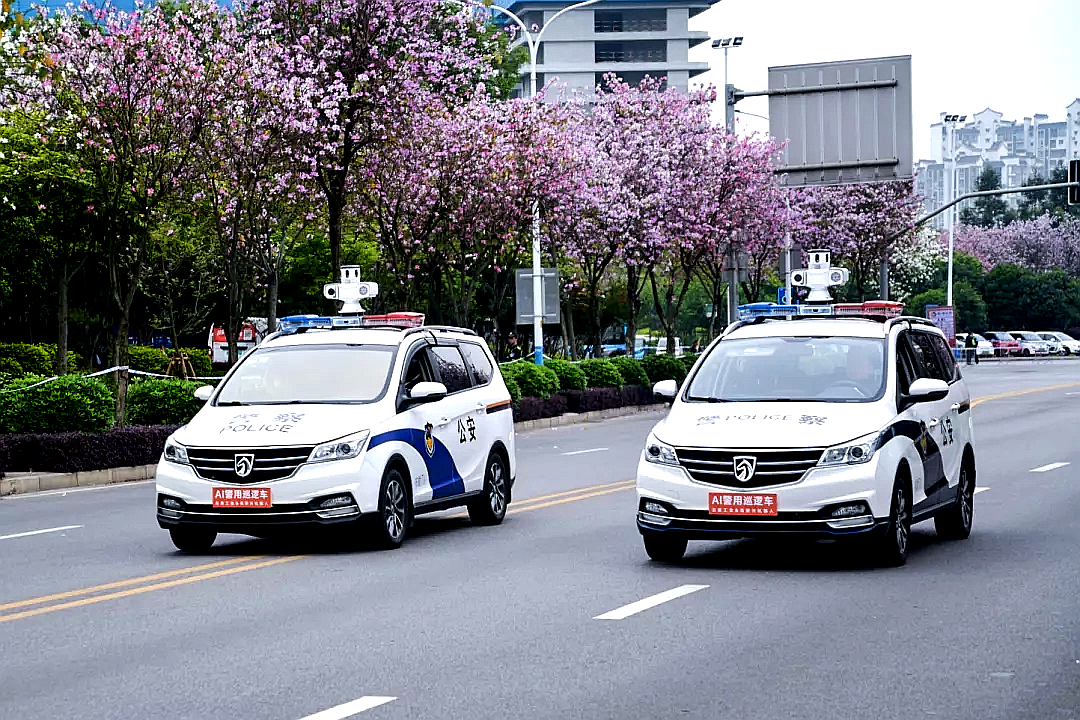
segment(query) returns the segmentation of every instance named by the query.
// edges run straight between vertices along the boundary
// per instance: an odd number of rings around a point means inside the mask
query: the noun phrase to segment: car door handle
[[[951,412],[956,412],[960,409],[961,405],[960,403],[953,403],[950,408]]]
[[[928,422],[928,427],[931,428],[937,427],[940,423],[939,418],[931,418]]]
[[[443,417],[439,420],[436,427],[443,427],[447,426],[451,423],[451,419]]]
[[[487,406],[484,402],[478,402],[475,408],[477,412],[482,413],[486,412]]]

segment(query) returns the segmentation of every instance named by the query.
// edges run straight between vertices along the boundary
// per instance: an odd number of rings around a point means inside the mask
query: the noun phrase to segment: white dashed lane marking
[[[26,537],[75,529],[82,528],[82,525],[72,525],[70,526],[63,526],[45,529],[5,535],[0,536],[0,540],[5,540]]]
[[[384,704],[394,701],[397,697],[381,696],[365,696],[356,700],[307,716],[300,720],[343,720]]]
[[[607,448],[593,448],[591,449],[581,450],[561,453],[561,455],[566,456],[572,456],[585,454],[606,451],[609,449]]]
[[[976,487],[974,494],[979,494],[977,493],[983,492],[990,489],[991,488],[985,487]]]
[[[659,593],[629,604],[595,617],[592,619],[599,620],[621,620],[661,604],[709,587],[708,585],[684,585]]]
[[[1069,462],[1056,462],[1041,466],[1030,470],[1030,472],[1037,473],[1048,472],[1059,468],[1064,467],[1070,464]]]

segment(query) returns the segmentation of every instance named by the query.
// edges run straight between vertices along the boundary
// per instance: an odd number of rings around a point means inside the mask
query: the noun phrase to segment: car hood
[[[307,405],[261,405],[230,407],[204,406],[189,423],[176,432],[175,438],[180,444],[195,447],[258,447],[314,445],[367,429],[384,416],[374,404],[311,404]]]
[[[750,448],[827,447],[845,442],[879,430],[891,419],[892,414],[883,401],[864,403],[784,402],[676,403],[667,417],[654,428],[654,434],[660,441],[674,446],[695,447]]]

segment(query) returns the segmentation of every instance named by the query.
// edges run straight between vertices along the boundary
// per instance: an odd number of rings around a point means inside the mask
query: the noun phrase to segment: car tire
[[[1031,355],[1031,351],[1029,349],[1025,349],[1021,352],[1024,357],[1028,357]]]
[[[876,557],[878,564],[884,567],[896,567],[905,565],[910,541],[911,519],[911,504],[907,481],[902,475],[898,475],[894,484],[889,520],[885,535],[878,542]]]
[[[411,517],[411,506],[407,482],[402,472],[395,465],[386,469],[380,486],[378,511],[373,531],[375,544],[380,549],[395,549],[403,543]]]
[[[667,533],[645,532],[642,536],[646,552],[651,559],[658,562],[676,562],[682,559],[686,551],[688,542],[686,538]]]
[[[498,452],[492,452],[489,456],[485,470],[483,490],[479,499],[467,505],[469,516],[472,522],[479,525],[499,525],[503,520],[506,513],[508,501],[508,473],[504,459]]]
[[[955,540],[967,539],[970,534],[973,518],[973,502],[975,487],[975,476],[966,460],[961,468],[957,492],[957,503],[941,513],[934,517],[937,534],[944,539]]]
[[[209,529],[199,528],[176,527],[169,530],[171,539],[175,547],[181,551],[191,553],[202,553],[207,551],[213,546],[218,532]]]

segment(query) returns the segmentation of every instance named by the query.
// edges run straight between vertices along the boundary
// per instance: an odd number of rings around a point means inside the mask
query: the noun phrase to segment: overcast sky
[[[691,29],[708,31],[712,38],[744,35],[744,46],[731,50],[728,82],[743,90],[765,90],[770,66],[900,55],[912,55],[915,159],[930,157],[930,127],[942,111],[970,115],[989,106],[1010,120],[1045,112],[1051,121],[1064,121],[1065,107],[1080,95],[1080,0],[723,0],[691,21]],[[723,84],[723,52],[706,43],[691,50],[690,61],[709,62],[713,69],[691,82]],[[767,116],[768,98],[749,98],[739,102],[738,109]],[[737,115],[740,128],[768,133],[768,122],[754,117]]]

